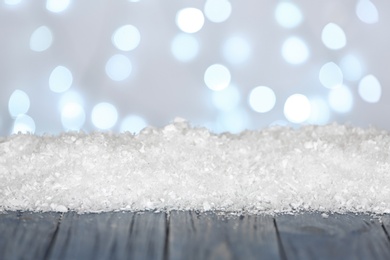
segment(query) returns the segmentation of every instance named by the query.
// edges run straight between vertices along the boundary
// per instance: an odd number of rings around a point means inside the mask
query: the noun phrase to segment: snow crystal
[[[175,209],[186,210],[264,213],[307,211],[338,212],[355,212],[390,213],[390,133],[372,128],[366,129],[334,124],[325,126],[305,126],[298,129],[283,127],[273,127],[257,131],[245,131],[237,135],[228,133],[214,134],[203,128],[192,128],[185,120],[177,120],[163,128],[146,127],[138,136],[130,133],[117,134],[100,132],[90,133],[64,133],[59,136],[20,134],[0,138],[0,211],[12,210],[97,212],[122,210],[135,211],[150,210],[167,211]]]
[[[325,213],[323,213],[321,214],[322,218],[329,218],[329,214]]]

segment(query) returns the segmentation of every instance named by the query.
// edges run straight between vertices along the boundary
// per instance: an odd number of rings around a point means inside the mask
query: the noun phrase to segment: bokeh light
[[[61,122],[65,130],[77,131],[81,129],[81,128],[85,122],[86,116],[84,108],[80,105],[81,104],[71,102],[64,105],[61,112]]]
[[[112,128],[117,122],[118,118],[118,114],[117,110],[114,105],[111,104],[106,102],[102,102],[94,106],[92,110],[91,119],[94,126],[102,130],[106,130]]]
[[[283,43],[282,50],[281,52],[284,59],[289,63],[295,65],[300,64],[304,62],[308,59],[309,55],[309,51],[307,46],[304,41],[297,37],[290,37]]]
[[[321,38],[324,45],[328,48],[333,50],[337,50],[342,48],[346,46],[347,41],[346,36],[342,28],[338,25],[334,23],[329,23],[323,28]]]
[[[319,74],[319,79],[322,85],[325,87],[330,89],[338,87],[343,84],[343,74],[341,70],[338,65],[333,62],[328,62],[321,67]]]
[[[186,8],[179,10],[176,16],[176,23],[180,30],[187,33],[193,33],[197,32],[203,27],[204,23],[204,16],[201,10],[200,10],[196,8]]]
[[[244,110],[239,108],[234,110],[222,113],[218,116],[217,121],[218,126],[217,129],[220,132],[228,131],[232,133],[238,133],[246,129],[248,129],[249,125],[249,118],[247,112]]]
[[[58,67],[54,68],[50,75],[49,82],[49,86],[52,91],[58,93],[64,92],[68,90],[71,86],[73,81],[73,76],[70,70],[67,68],[63,66],[56,66]]]
[[[231,14],[232,10],[232,6],[230,2],[227,0],[207,0],[204,7],[204,13],[206,17],[206,18],[212,22],[218,23],[223,22],[227,20]]]
[[[44,51],[50,47],[52,43],[53,39],[52,33],[50,29],[46,26],[40,26],[33,32],[30,38],[30,49],[37,52],[41,52]]]
[[[275,105],[276,101],[276,97],[274,91],[270,88],[266,86],[260,86],[256,87],[250,92],[248,101],[251,108],[255,111],[260,113],[264,113],[269,111],[272,110]]]
[[[211,89],[211,90],[218,91],[222,90],[227,87],[230,83],[231,79],[231,75],[229,69],[224,66],[220,64],[213,64],[206,69],[204,76],[204,81],[207,87]]]
[[[331,90],[330,91],[328,95],[328,101],[329,105],[333,111],[340,113],[346,113],[350,111],[351,111],[353,104],[353,98],[352,94],[350,90],[347,86],[343,85],[339,87]]]
[[[22,114],[23,114],[27,113],[30,107],[30,101],[29,97],[24,91],[17,89],[11,94],[8,104],[8,109],[11,116],[12,117],[14,118]]]
[[[344,78],[351,81],[355,81],[361,78],[362,76],[363,70],[362,65],[360,61],[356,56],[349,54],[342,58],[340,62],[340,67],[342,71]]]
[[[275,16],[276,20],[280,26],[287,28],[293,28],[298,26],[302,22],[303,18],[302,14],[300,10],[294,3],[286,1],[281,1],[283,2],[279,2],[276,8],[275,12]]]
[[[359,83],[358,91],[361,98],[365,101],[371,103],[375,103],[379,101],[381,97],[382,91],[381,85],[377,78],[374,75],[370,74],[361,79]]]
[[[84,107],[84,100],[80,93],[71,90],[62,94],[59,103],[59,110],[61,114],[61,122],[64,129],[70,131],[77,131],[81,130],[86,120],[86,113]]]
[[[247,61],[250,56],[251,52],[251,48],[249,42],[245,39],[241,37],[235,36],[226,40],[223,46],[223,55],[226,60],[231,64],[240,64],[246,61]]]
[[[20,0],[4,0],[4,3],[8,5],[16,5],[20,3],[22,1]]]
[[[288,121],[292,122],[293,123],[302,123],[309,119],[309,118],[311,114],[311,104],[309,100],[305,95],[301,94],[294,94],[290,96],[289,96],[286,101],[284,105],[284,114]]]
[[[330,117],[330,111],[329,107],[327,103],[323,98],[319,97],[314,97],[309,99],[310,103],[311,111],[308,121],[311,124],[319,125],[323,125],[329,123]]]
[[[193,60],[197,55],[199,51],[199,43],[197,39],[192,35],[183,33],[179,33],[181,34],[176,35],[173,40],[171,44],[171,51],[174,57],[178,60],[182,62],[187,62]]]
[[[117,29],[113,34],[111,39],[114,46],[120,50],[125,51],[130,51],[134,49],[139,45],[141,38],[139,30],[134,26],[132,25],[124,25]]]
[[[70,90],[62,94],[59,100],[58,105],[59,111],[61,112],[65,106],[69,103],[76,103],[83,107],[84,103],[84,100],[80,93]]]
[[[20,115],[15,118],[12,132],[13,134],[24,133],[35,133],[36,128],[35,121],[30,116],[23,114],[21,115]]]
[[[357,2],[356,9],[356,14],[361,21],[368,24],[373,24],[378,22],[379,18],[378,11],[375,5],[369,0],[360,0]]]
[[[229,86],[220,91],[214,91],[212,94],[212,101],[214,106],[218,109],[222,111],[230,111],[236,108],[239,104],[241,99],[241,95],[237,87],[233,86],[234,85],[229,85]]]
[[[105,67],[106,73],[112,80],[117,81],[122,81],[126,79],[130,76],[132,69],[132,65],[129,59],[125,56],[120,54],[116,54],[111,57],[110,58],[107,62]]]
[[[70,0],[47,0],[46,3],[46,9],[52,12],[57,13],[61,12],[68,8],[69,4],[70,4]]]
[[[144,128],[148,125],[147,121],[143,118],[137,115],[129,115],[122,120],[120,128],[120,132],[129,132],[135,134],[137,134]]]

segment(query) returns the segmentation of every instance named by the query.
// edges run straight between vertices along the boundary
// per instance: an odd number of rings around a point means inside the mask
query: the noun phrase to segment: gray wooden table
[[[307,213],[296,215],[279,215],[275,217],[267,215],[244,215],[237,217],[221,216],[215,213],[200,213],[189,211],[174,211],[169,214],[148,212],[139,213],[125,212],[116,212],[79,215],[73,212],[59,213],[8,212],[0,215],[0,260],[27,259],[81,259],[85,260],[114,259],[312,259],[390,259],[390,215],[382,216],[381,221],[368,215],[342,214],[331,214],[326,219],[319,213]]]

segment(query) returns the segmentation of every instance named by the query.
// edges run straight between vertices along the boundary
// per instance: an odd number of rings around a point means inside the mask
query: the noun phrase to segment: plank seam
[[[56,240],[59,230],[60,226],[64,213],[61,213],[58,220],[55,231],[54,232],[52,236],[52,238],[44,255],[44,259],[49,259],[50,255]]]
[[[282,243],[280,234],[277,224],[276,219],[274,216],[273,220],[275,231],[276,233],[278,246],[279,250],[280,258],[283,260],[287,260],[287,257]]]
[[[170,213],[166,214],[166,228],[165,239],[164,250],[164,254],[163,258],[164,260],[168,260],[169,258],[169,241],[170,225]]]
[[[390,237],[389,233],[383,223],[381,223],[382,228],[388,240],[389,241],[390,241]]]
[[[132,238],[134,229],[134,225],[137,212],[136,214],[136,212],[132,212],[134,213],[132,214],[129,228],[128,232],[129,232],[127,236],[127,246],[130,250],[132,248],[131,243]]]

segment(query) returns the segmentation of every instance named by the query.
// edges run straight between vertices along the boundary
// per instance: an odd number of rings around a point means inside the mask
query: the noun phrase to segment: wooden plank
[[[304,214],[295,216],[287,215],[281,215],[276,217],[276,222],[281,242],[288,259],[386,259],[390,259],[390,243],[378,220],[371,220],[369,215],[339,214],[332,214],[326,218],[322,217],[320,213],[306,213]]]
[[[156,214],[151,212],[139,213],[123,212],[113,212],[94,214],[87,214],[79,215],[73,212],[70,212],[65,214],[61,222],[57,236],[49,255],[49,259],[81,259],[85,260],[114,259],[162,259],[164,255],[164,248],[166,228],[166,215],[163,213]]]
[[[143,214],[136,214],[134,220],[134,224],[131,231],[129,241],[128,247],[131,253],[129,258],[125,259],[163,259],[165,254],[165,247],[167,228],[167,217],[166,213],[156,213],[148,212]]]
[[[211,212],[207,213],[198,214],[192,211],[174,211],[170,213],[168,243],[167,259],[175,260],[188,259],[280,259],[277,237],[272,217],[268,216],[254,215],[244,215],[240,217],[223,217]]]
[[[55,235],[60,217],[60,213],[41,213],[23,212],[25,213],[17,212],[10,212],[6,214],[0,214],[0,259],[44,259]]]
[[[17,214],[17,212],[2,212],[0,215],[0,259],[1,259],[5,258],[6,254],[10,253],[6,251],[11,251],[11,250],[7,248],[12,246],[8,246],[8,245],[13,238],[16,229],[19,224],[19,220]]]

